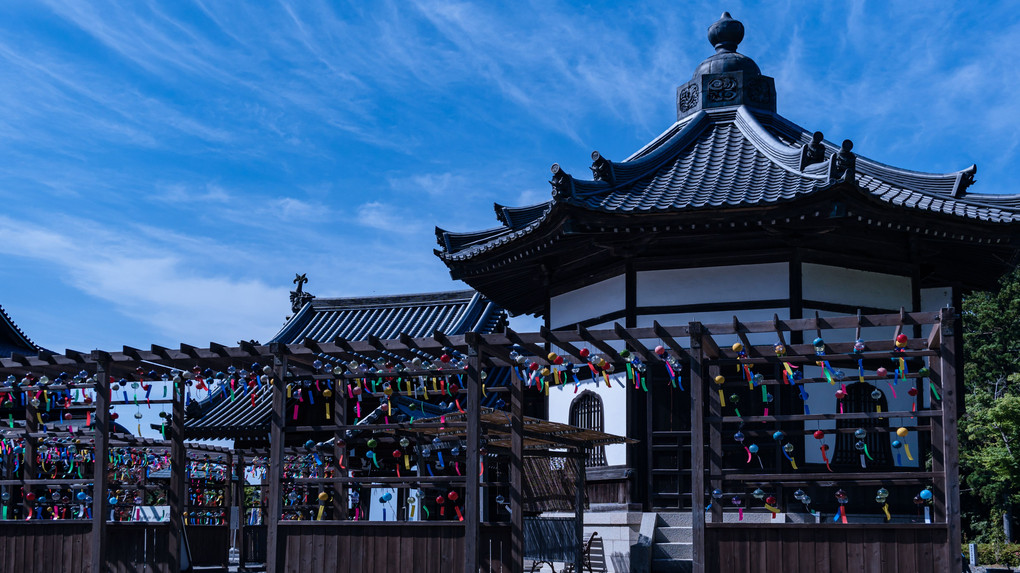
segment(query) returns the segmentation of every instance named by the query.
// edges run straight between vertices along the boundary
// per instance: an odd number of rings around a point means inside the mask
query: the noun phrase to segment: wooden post
[[[574,571],[578,572],[582,572],[584,563],[583,554],[583,548],[585,543],[583,530],[584,516],[586,457],[584,448],[576,448],[577,456],[574,458],[577,465],[576,473],[575,496],[575,540],[574,544],[576,549],[574,563]]]
[[[691,413],[691,432],[690,465],[691,469],[693,568],[694,573],[704,573],[706,565],[705,552],[705,505],[704,420],[704,385],[702,363],[704,357],[701,338],[702,334],[702,324],[693,321],[689,324],[690,342],[690,373],[689,378]]]
[[[94,351],[91,356],[97,363],[95,390],[95,415],[93,419],[94,455],[93,507],[91,541],[91,573],[102,573],[106,568],[106,528],[107,520],[106,513],[108,505],[107,500],[107,467],[108,445],[110,429],[109,388],[108,377],[110,356],[106,353]]]
[[[270,346],[274,358],[273,379],[271,383],[273,397],[271,421],[270,462],[268,479],[269,495],[266,514],[267,532],[267,573],[275,573],[283,570],[280,558],[279,522],[282,509],[281,487],[282,473],[282,460],[284,448],[284,410],[286,398],[286,377],[287,365],[280,344],[275,343]]]
[[[186,487],[187,455],[184,439],[184,405],[187,382],[183,380],[172,388],[172,401],[170,439],[171,473],[167,499],[170,513],[168,550],[170,557],[170,571],[174,573],[181,570],[183,557],[181,553],[184,542],[184,512],[187,505]]]
[[[511,366],[511,390],[510,394],[511,414],[510,504],[511,512],[511,556],[512,566],[511,573],[523,573],[524,546],[523,529],[523,500],[522,496],[523,484],[522,480],[523,460],[523,393],[522,382],[517,373],[517,369]]]
[[[467,398],[468,402],[467,415],[466,468],[465,515],[465,573],[478,573],[479,565],[480,497],[481,491],[479,485],[480,477],[478,471],[480,458],[479,454],[480,442],[481,378],[480,373],[481,359],[476,332],[467,334],[468,350],[468,365],[466,374]]]
[[[238,527],[237,531],[238,541],[237,546],[239,553],[239,570],[244,570],[244,563],[246,547],[245,538],[246,514],[247,507],[246,490],[246,462],[243,450],[235,450],[236,454],[235,458],[235,462],[237,470],[237,483],[235,491],[236,499],[236,504],[238,508]]]
[[[224,504],[223,508],[224,516],[227,525],[228,537],[229,539],[231,530],[230,525],[232,514],[232,509],[236,503],[234,499],[236,490],[234,483],[234,458],[232,452],[226,452],[226,466],[225,479],[223,487],[223,500]],[[232,543],[227,548],[226,563],[229,567],[229,549]],[[238,528],[240,528],[241,518],[240,510],[238,513]]]
[[[24,391],[26,400],[25,420],[24,467],[22,474],[22,489],[23,495],[33,490],[33,486],[26,486],[24,482],[27,479],[32,480],[39,479],[36,456],[36,439],[32,435],[39,431],[38,417],[38,408],[32,404],[38,391]],[[35,504],[23,498],[23,510],[26,518],[32,515]]]
[[[940,371],[942,382],[942,440],[941,445],[943,449],[945,478],[945,511],[948,528],[950,571],[955,572],[962,570],[960,501],[957,405],[957,383],[956,364],[957,360],[954,310],[950,308],[941,310],[940,317],[942,331],[939,351]]]
[[[721,418],[723,414],[721,402],[718,398],[712,397],[707,400],[709,408],[709,415],[711,419],[708,424],[708,449],[709,487],[713,490],[722,488],[722,426]],[[712,523],[718,523],[723,522],[723,503],[719,500],[713,500],[712,507]],[[715,385],[714,380],[720,373],[720,367],[713,362],[708,369],[708,378],[716,390],[723,387]]]
[[[349,473],[340,468],[340,460],[345,451],[345,446],[341,445],[345,437],[344,432],[338,429],[334,431],[334,458],[338,464],[334,476],[338,479],[334,482],[333,503],[335,519],[346,520],[348,516],[347,485],[339,481],[340,476]],[[335,424],[338,428],[347,424],[347,400],[344,386],[347,380],[341,375],[336,376],[333,391],[333,416]]]

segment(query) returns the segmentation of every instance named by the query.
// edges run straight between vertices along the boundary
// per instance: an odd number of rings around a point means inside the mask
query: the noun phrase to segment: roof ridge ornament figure
[[[803,171],[807,166],[825,161],[825,148],[822,144],[823,137],[823,133],[819,131],[814,131],[811,142],[802,146],[801,153],[800,170]]]
[[[558,163],[554,163],[550,169],[552,173],[552,179],[549,181],[552,186],[552,195],[555,200],[567,198],[572,194],[572,177],[562,169]]]
[[[855,175],[856,155],[852,153],[853,143],[850,139],[845,139],[842,143],[840,151],[832,155],[829,160],[828,183],[847,182],[855,183]]]
[[[314,299],[314,295],[307,292],[303,291],[303,285],[309,282],[306,274],[297,274],[297,272],[293,283],[297,285],[297,289],[290,292],[290,299],[292,306],[292,312],[296,313],[308,302]]]
[[[605,158],[597,151],[593,151],[591,157],[593,162],[590,168],[593,174],[594,180],[607,182],[611,184],[614,182],[614,171],[611,162]]]

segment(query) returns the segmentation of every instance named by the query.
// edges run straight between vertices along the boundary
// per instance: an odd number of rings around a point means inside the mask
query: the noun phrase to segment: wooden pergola
[[[66,353],[0,359],[0,374],[36,380],[21,386],[0,386],[0,392],[12,395],[67,389],[67,385],[39,385],[39,377],[86,370],[89,380],[73,385],[95,391],[95,416],[92,431],[57,426],[45,432],[31,425],[5,430],[7,439],[24,439],[26,460],[34,456],[36,444],[56,439],[92,440],[96,460],[104,460],[119,437],[110,435],[110,379],[137,380],[139,371],[155,364],[184,371],[219,370],[254,361],[267,366],[273,401],[267,484],[268,571],[296,571],[309,566],[320,570],[391,571],[404,566],[418,571],[469,572],[496,569],[523,570],[522,459],[527,455],[583,456],[584,447],[614,441],[614,437],[524,417],[522,396],[534,379],[519,376],[520,355],[540,369],[557,367],[552,351],[569,363],[584,365],[597,356],[621,370],[631,354],[651,366],[665,357],[651,348],[656,340],[670,358],[683,364],[691,395],[692,445],[690,457],[694,524],[694,565],[696,571],[744,570],[750,555],[784,555],[760,566],[763,571],[790,571],[792,561],[809,570],[845,571],[852,560],[881,563],[890,555],[912,570],[960,570],[960,520],[956,428],[956,361],[952,310],[942,312],[855,316],[704,325],[662,326],[521,333],[475,334],[320,343],[224,346],[137,349],[125,347],[119,352]],[[750,345],[748,335],[771,332],[782,340],[791,333],[814,333],[874,327],[931,328],[928,338],[909,340],[904,357],[928,361],[929,374],[908,379],[917,386],[926,380],[942,397],[915,412],[780,414],[741,417],[726,415],[714,391],[718,369],[752,364],[781,370],[782,363],[813,364],[820,360],[814,345],[788,344],[780,357],[770,345]],[[724,428],[745,424],[804,433],[804,420],[925,418],[933,465],[932,471],[880,471],[822,475],[783,468],[752,473],[725,467],[722,454]],[[890,486],[930,484],[934,495],[934,519],[926,524],[792,524],[758,525],[724,522],[722,503],[705,512],[710,490],[740,491],[752,484],[774,486],[785,504],[788,487],[834,483],[853,485],[886,484]],[[394,477],[349,467],[330,476],[292,478],[284,475],[284,457],[312,450],[284,446],[287,431],[334,438],[314,444],[314,450],[343,468],[342,456],[361,446],[363,437],[456,440],[464,453],[464,475],[422,475],[428,464],[418,447],[418,472]],[[62,559],[54,570],[105,571],[114,552],[108,531],[128,525],[110,527],[106,464],[96,463],[93,476],[80,480],[94,490],[90,520],[40,520],[0,521],[0,553],[9,554],[87,555],[84,560]],[[462,412],[415,423],[352,423],[346,417],[349,388],[356,384],[364,396],[384,402],[390,394],[369,382],[435,376],[459,377],[459,388],[446,388]],[[463,521],[351,521],[346,492],[358,486],[424,486],[463,488]],[[169,522],[158,545],[166,548],[167,559],[154,562],[157,571],[179,571],[186,501],[186,462],[189,449],[229,456],[230,475],[256,452],[224,451],[184,442],[185,384],[171,384],[171,427],[167,441],[145,445],[170,449]],[[332,385],[333,415],[327,425],[289,427],[285,410],[289,383],[313,380]],[[285,489],[301,486],[325,493],[331,519],[295,521],[282,519]],[[866,340],[864,351],[855,351],[853,343],[828,343],[824,358],[834,364],[890,358],[897,350],[892,340]],[[483,488],[508,487],[509,521],[483,520]],[[508,465],[509,484],[482,480],[483,455],[500,454]],[[514,374],[508,387],[484,388],[483,369],[509,366]],[[508,411],[482,411],[482,393],[505,393]],[[24,474],[2,484],[44,489],[63,480],[33,479]],[[337,365],[367,360],[393,362],[393,368],[346,369]],[[0,571],[32,571],[26,561],[3,561]],[[583,470],[578,477],[577,514],[583,510]],[[726,337],[744,342],[740,353],[717,340]],[[827,548],[807,558],[805,549],[819,544]],[[824,384],[825,378],[804,380],[800,384]],[[576,521],[576,536],[580,549],[581,521]],[[767,376],[762,385],[783,383]],[[88,543],[88,552],[74,546]],[[574,568],[580,571],[580,550]]]

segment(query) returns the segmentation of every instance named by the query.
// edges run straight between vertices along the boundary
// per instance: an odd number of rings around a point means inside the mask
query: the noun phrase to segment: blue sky
[[[675,121],[675,90],[711,52],[705,30],[726,9],[744,23],[747,36],[739,49],[776,80],[780,114],[835,141],[854,139],[856,152],[888,164],[941,173],[979,164],[976,192],[1015,193],[1020,133],[1020,75],[1014,58],[1020,48],[1020,21],[1016,3],[969,4],[894,2],[577,2],[236,2],[203,1],[131,2],[16,2],[0,9],[0,302],[35,341],[54,350],[188,344],[271,338],[289,312],[288,294],[295,271],[309,274],[307,290],[322,297],[458,289],[434,254],[433,226],[469,231],[495,225],[491,203],[528,204],[549,198],[548,166],[557,161],[575,175],[587,174],[591,150],[622,160]]]

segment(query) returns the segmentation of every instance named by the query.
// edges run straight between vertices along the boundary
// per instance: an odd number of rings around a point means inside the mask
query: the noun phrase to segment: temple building
[[[452,274],[513,314],[532,313],[543,317],[547,329],[634,327],[728,322],[736,315],[747,321],[930,310],[951,306],[959,310],[964,291],[994,288],[999,277],[1017,264],[1020,247],[1020,195],[974,193],[976,165],[940,175],[898,168],[858,155],[850,139],[835,143],[778,115],[776,85],[751,58],[736,51],[745,31],[741,23],[725,14],[707,30],[714,51],[676,91],[676,122],[629,157],[617,161],[592,151],[591,178],[575,176],[553,163],[550,201],[524,207],[494,206],[499,226],[474,233],[436,229],[439,256]],[[570,423],[582,409],[607,432],[640,440],[640,444],[610,446],[596,461],[629,476],[629,508],[679,510],[690,508],[689,468],[683,468],[684,431],[689,429],[690,396],[656,383],[649,393],[627,392],[625,401],[618,388],[593,385],[582,395],[553,390],[548,399],[548,419]],[[783,411],[833,411],[836,402],[828,391],[789,397],[782,391]],[[885,407],[910,411],[910,398],[902,393]],[[750,336],[753,344],[773,344],[767,335]],[[819,451],[812,451],[806,461],[821,464]],[[842,341],[853,341],[854,331],[847,331]]]

